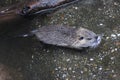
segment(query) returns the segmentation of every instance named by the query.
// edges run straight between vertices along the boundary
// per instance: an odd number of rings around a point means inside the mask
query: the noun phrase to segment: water
[[[13,36],[17,34],[21,34],[27,32],[32,29],[45,25],[56,24],[61,24],[73,26],[80,26],[91,30],[96,33],[100,34],[104,34],[101,44],[95,49],[79,51],[48,45],[41,43],[34,37],[22,38],[17,38],[1,39],[0,42],[0,73],[3,73],[2,71],[4,71],[3,75],[8,77],[11,80],[119,80],[120,78],[120,25],[120,1],[118,0],[87,0],[80,3],[78,3],[65,8],[58,11],[43,18],[40,16],[31,21],[32,22],[28,25],[29,24],[23,24],[23,28],[24,26],[26,27],[21,29],[14,31],[16,32],[9,32],[9,36]],[[0,80],[4,80],[6,79],[2,79]]]

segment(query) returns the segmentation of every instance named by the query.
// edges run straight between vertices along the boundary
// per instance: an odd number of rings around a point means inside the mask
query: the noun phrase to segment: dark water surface
[[[6,39],[0,39],[0,80],[120,80],[120,1],[118,0],[86,0],[81,3],[78,3],[65,8],[58,11],[45,17],[44,18],[40,16],[36,18],[28,23],[22,25],[22,26],[18,31],[18,29],[13,32],[9,32],[9,36],[14,36],[18,34],[22,34],[28,32],[33,29],[44,25],[57,24],[61,24],[73,26],[83,27],[91,30],[96,33],[100,34],[104,34],[104,36],[100,45],[95,49],[87,50],[83,51],[79,51],[63,48],[44,44],[39,42],[35,37],[21,38],[11,38],[9,37],[7,40],[7,34],[4,38]],[[5,1],[11,4],[12,3],[16,2],[13,0],[0,0],[0,2],[2,1],[1,5],[6,5]]]

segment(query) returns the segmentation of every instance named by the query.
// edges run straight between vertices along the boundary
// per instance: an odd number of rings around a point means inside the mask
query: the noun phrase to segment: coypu
[[[25,3],[20,3],[10,6],[1,8],[0,11],[0,34],[3,34],[8,32],[12,30],[10,29],[14,30],[12,29],[16,28],[16,24],[17,26],[22,24],[25,23],[29,22],[35,17],[39,15],[44,15],[49,14],[56,11],[61,8],[65,7],[76,2],[81,1],[83,0],[32,0],[30,1],[25,1]],[[17,28],[18,30],[18,27]]]
[[[39,14],[47,14],[55,11],[61,8],[69,5],[75,3],[79,1],[83,1],[81,0],[34,0],[36,1],[32,1],[28,3],[27,2],[27,6],[26,4],[21,11],[21,15],[29,16]]]
[[[100,44],[101,40],[101,36],[99,36],[93,32],[87,29],[81,27],[79,28],[75,28],[67,26],[59,25],[51,25],[49,26],[44,26],[38,29],[31,31],[32,37],[34,34],[37,38],[39,40],[44,43],[53,45],[66,47],[70,48],[79,49],[87,47],[94,48],[98,46]],[[30,35],[23,35],[25,37]]]
[[[21,18],[19,19],[24,18],[26,17],[24,16],[30,16],[28,17],[32,16],[36,16],[37,14],[39,15],[43,15],[44,13],[44,15],[55,11],[58,10],[58,9],[74,3],[79,1],[81,0],[35,0],[31,1],[27,1],[23,4],[24,3],[19,3],[15,5],[10,6],[0,9],[0,23],[2,23],[4,21],[8,22],[10,20],[14,19],[18,20],[15,18]]]
[[[0,11],[0,19],[1,17],[0,22],[3,20],[3,21],[8,19],[9,20],[13,18],[20,17],[30,16],[34,16],[38,14],[39,15],[43,15],[44,13],[44,15],[55,11],[59,9],[60,8],[67,6],[76,2],[81,1],[79,0],[37,0],[33,1],[27,1],[23,4],[24,3],[18,3],[14,5],[6,7],[1,8]]]

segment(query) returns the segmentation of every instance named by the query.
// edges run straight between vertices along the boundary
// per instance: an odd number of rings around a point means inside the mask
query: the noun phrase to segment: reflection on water
[[[46,18],[41,21],[43,22],[39,22],[39,18],[37,18],[31,22],[31,27],[37,27],[42,25],[57,24],[63,24],[75,26],[81,26],[89,29],[99,34],[104,34],[104,36],[101,44],[98,48],[90,50],[83,51],[79,51],[58,47],[44,44],[39,42],[35,37],[21,38],[16,38],[0,39],[0,79],[2,74],[3,75],[9,77],[9,80],[119,80],[120,78],[120,25],[120,18],[119,20],[120,14],[120,4],[119,0],[86,0],[86,2],[75,4],[61,10],[55,13],[50,15]],[[27,26],[29,25],[24,25]],[[7,79],[2,79],[5,80]]]

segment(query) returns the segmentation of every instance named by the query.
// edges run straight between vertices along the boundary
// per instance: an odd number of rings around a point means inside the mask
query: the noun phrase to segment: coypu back
[[[49,26],[44,26],[40,28],[33,31],[32,30],[33,35],[34,33],[38,39],[43,42],[47,44],[51,44],[53,45],[67,47],[71,48],[80,49],[84,47],[95,47],[100,43],[101,39],[101,37],[97,35],[93,32],[84,28],[75,28],[67,26],[57,25],[53,25]]]

